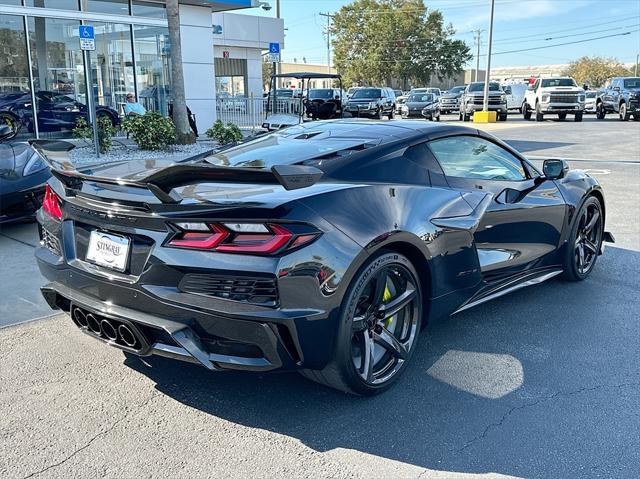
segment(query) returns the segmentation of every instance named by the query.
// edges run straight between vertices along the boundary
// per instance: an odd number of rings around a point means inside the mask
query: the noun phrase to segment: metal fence
[[[280,113],[299,114],[301,106],[300,98],[277,98],[274,109],[273,96],[267,106],[267,98],[254,98],[233,97],[231,98],[220,98],[216,99],[216,110],[217,118],[224,123],[233,123],[242,128],[259,128],[265,120],[267,113]]]

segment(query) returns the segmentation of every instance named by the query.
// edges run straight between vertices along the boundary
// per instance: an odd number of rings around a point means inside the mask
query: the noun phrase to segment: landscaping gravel
[[[96,158],[93,146],[84,142],[80,143],[70,152],[69,158],[72,163],[80,165],[88,164],[118,162],[124,160],[168,159],[170,160],[179,161],[198,154],[212,150],[216,146],[216,142],[212,141],[199,141],[191,145],[174,145],[165,150],[153,151],[139,150],[135,143],[128,140],[117,140],[107,154],[101,154],[99,158]]]

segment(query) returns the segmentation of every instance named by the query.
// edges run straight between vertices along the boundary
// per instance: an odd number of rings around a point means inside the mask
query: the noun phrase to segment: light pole
[[[494,10],[494,6],[495,0],[490,0],[490,17],[489,30],[488,43],[487,58],[487,62],[484,85],[484,92],[483,111],[488,113],[489,80],[490,76],[491,59],[492,41],[493,26]]]

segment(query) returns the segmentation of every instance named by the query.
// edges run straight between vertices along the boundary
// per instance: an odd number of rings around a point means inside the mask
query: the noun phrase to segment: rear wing
[[[83,181],[147,188],[163,203],[179,203],[182,199],[173,188],[206,182],[220,182],[274,184],[281,184],[287,191],[312,186],[322,177],[323,172],[316,167],[301,165],[275,165],[269,169],[222,167],[194,161],[201,160],[204,155],[198,155],[160,169],[149,170],[148,174],[140,173],[133,179],[104,176],[80,171],[68,160],[68,152],[74,148],[73,144],[63,141],[33,140],[29,142],[44,158],[54,176],[69,188],[78,188]]]

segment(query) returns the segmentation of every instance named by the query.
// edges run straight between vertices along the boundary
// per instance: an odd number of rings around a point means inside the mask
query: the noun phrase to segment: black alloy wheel
[[[16,137],[21,129],[22,125],[19,119],[15,117],[11,114],[3,112],[0,112],[0,123],[8,126],[11,130],[12,134],[4,139],[9,140]]]
[[[605,103],[601,102],[596,105],[596,118],[600,120],[605,118],[606,114],[606,111],[604,107],[604,104]]]
[[[390,387],[404,370],[415,349],[421,326],[423,309],[421,286],[416,271],[408,259],[402,255],[391,252],[383,252],[371,260],[354,279],[345,298],[341,314],[335,356],[331,363],[321,371],[306,370],[302,372],[305,377],[334,388],[350,393],[362,395],[371,395],[379,393]]]
[[[523,115],[524,120],[530,120],[532,115],[532,113],[528,106],[529,105],[525,102],[524,102],[521,108],[521,111]]]
[[[564,274],[565,278],[573,281],[579,281],[584,279],[590,274],[593,269],[601,249],[604,228],[604,224],[601,205],[597,198],[589,196],[578,211],[567,246],[564,263]]]

